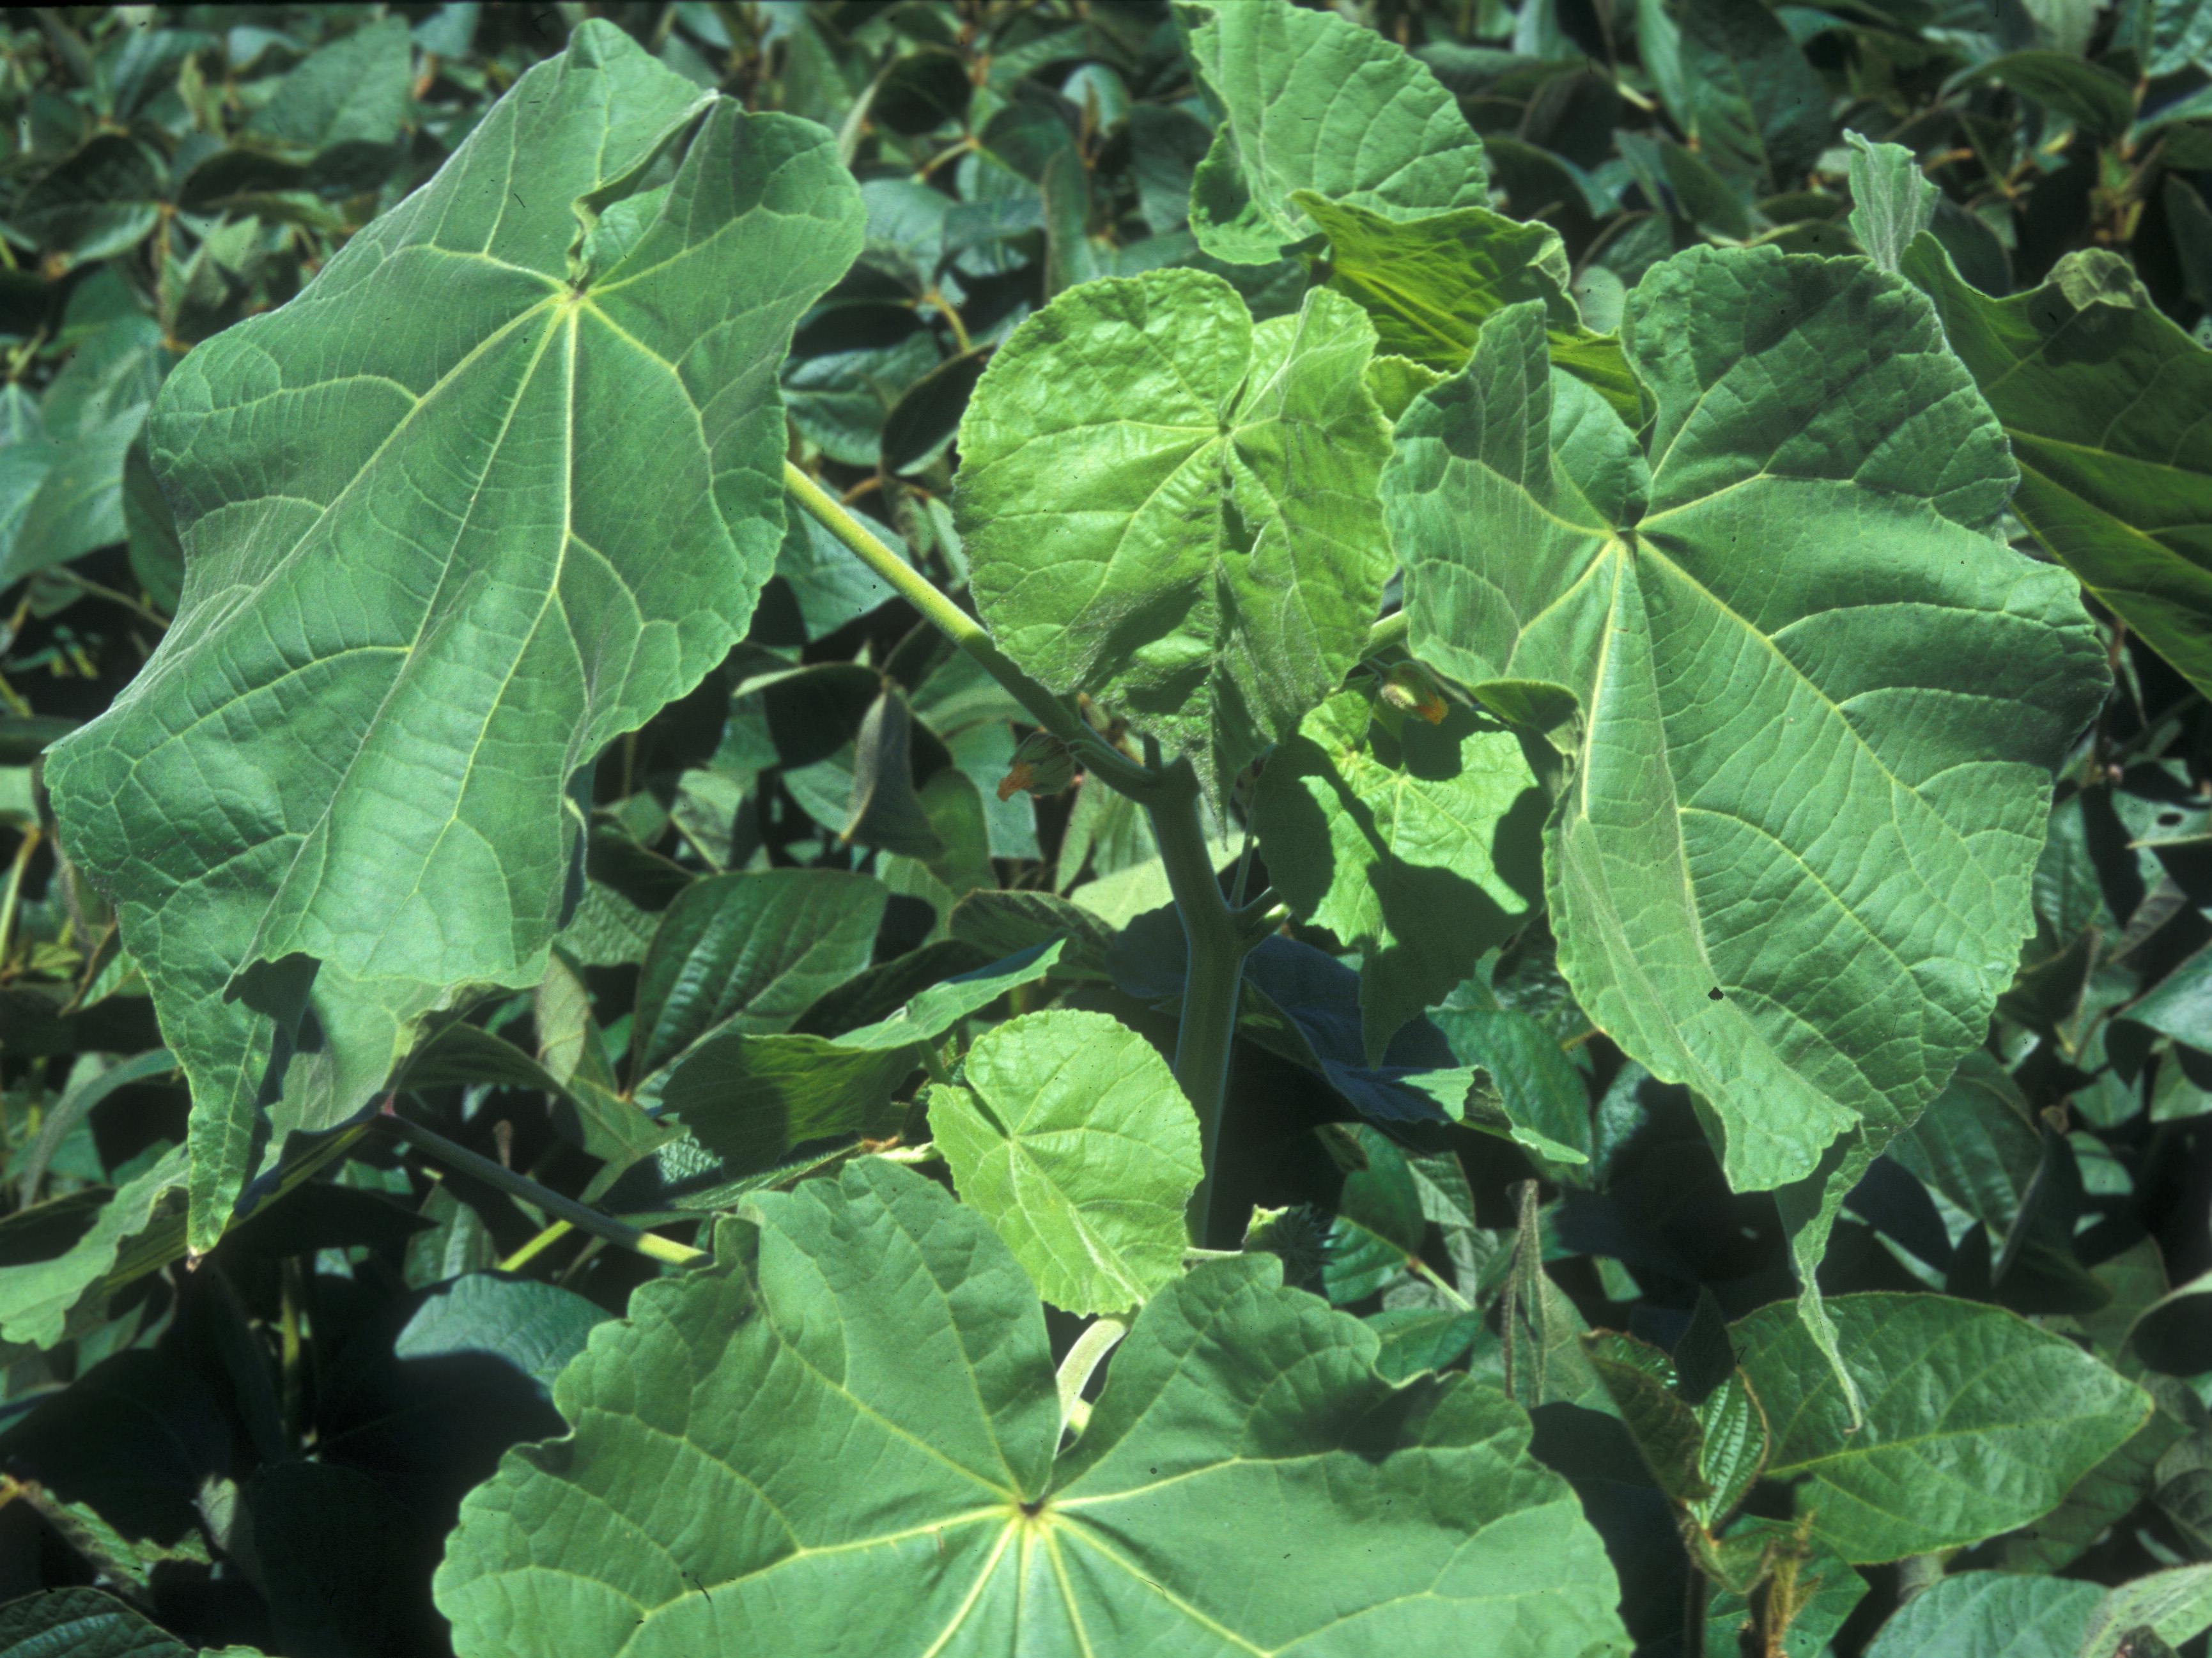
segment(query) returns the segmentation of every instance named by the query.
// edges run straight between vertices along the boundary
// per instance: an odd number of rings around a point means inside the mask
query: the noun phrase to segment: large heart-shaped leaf
[[[1933,298],[1953,348],[1973,374],[2005,428],[2022,477],[2014,507],[2039,538],[2100,598],[2200,689],[2212,695],[2212,355],[2160,312],[2124,260],[2106,252],[2070,257],[2034,292],[1994,300],[1965,282],[1933,236],[1921,235],[1905,252],[1903,271]]]
[[[1172,1280],[1182,1269],[1186,1245],[1184,1209],[1203,1172],[1197,1120],[1166,1062],[1143,1036],[1103,1013],[1055,1010],[1019,1017],[979,1037],[965,1058],[961,1084],[932,1087],[927,1099],[932,1133],[963,1200],[987,1218],[1051,1303],[1072,1313],[1123,1312]]]
[[[187,551],[179,614],[155,658],[106,716],[50,753],[47,774],[70,851],[114,893],[124,933],[193,1088],[191,1237],[210,1246],[250,1163],[264,1109],[277,1130],[342,1119],[381,1084],[426,1013],[483,986],[532,983],[577,880],[582,824],[567,793],[603,745],[694,685],[740,635],[781,540],[780,364],[795,321],[858,251],[861,208],[828,134],[807,123],[708,100],[608,25],[592,23],[502,99],[430,184],[349,243],[296,301],[202,345],[168,380],[151,420],[151,450]]]
[[[1911,287],[1858,261],[1698,249],[1654,269],[1629,301],[1623,346],[1657,403],[1648,452],[1593,391],[1550,368],[1540,307],[1516,307],[1486,325],[1470,365],[1409,410],[1383,487],[1407,568],[1412,643],[1420,655],[1468,683],[1534,682],[1567,689],[1580,705],[1572,778],[1548,825],[1547,883],[1562,964],[1583,1008],[1639,1062],[1701,1097],[1738,1188],[1773,1187],[1812,1175],[1827,1144],[1857,1128],[1884,1136],[1913,1118],[1976,1044],[2018,958],[2054,764],[2103,691],[2102,654],[2066,574],[2012,552],[1990,530],[2014,480],[2002,433]]]
[[[1219,790],[1267,744],[1289,736],[1351,667],[1376,613],[1392,561],[1374,486],[1389,449],[1389,428],[1362,380],[1376,335],[1358,306],[1330,291],[1312,292],[1297,314],[1255,325],[1237,292],[1218,276],[1171,269],[1073,288],[1018,328],[982,375],[963,423],[957,509],[978,605],[1001,647],[1025,670],[1058,691],[1085,691],[1192,761],[1210,788]]]
[[[1483,148],[1453,97],[1428,68],[1401,46],[1331,12],[1297,6],[1286,0],[1231,0],[1231,3],[1184,7],[1192,61],[1223,118],[1193,180],[1189,222],[1202,249],[1224,261],[1272,264],[1285,245],[1310,237],[1316,227],[1292,195],[1305,189],[1393,217],[1408,217],[1490,203]]]
[[[1018,1264],[981,1219],[926,1180],[876,1159],[792,1193],[753,1199],[750,1222],[724,1222],[713,1267],[643,1288],[623,1325],[603,1327],[555,1389],[571,1436],[514,1453],[465,1503],[435,1586],[462,1658],[857,1652],[891,1658],[1052,1658],[1109,1652],[1348,1658],[1461,1649],[1511,1658],[1624,1651],[1613,1570],[1565,1483],[1528,1458],[1526,1418],[1500,1395],[1460,1376],[1390,1385],[1374,1372],[1374,1333],[1281,1284],[1272,1257],[1212,1261],[1152,1297],[1121,1345],[1080,1439],[1056,1456],[1063,1425],[1042,1307]]]

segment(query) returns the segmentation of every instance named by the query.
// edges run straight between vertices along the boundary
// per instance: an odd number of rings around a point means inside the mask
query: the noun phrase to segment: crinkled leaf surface
[[[1624,1650],[1613,1570],[1565,1484],[1526,1456],[1527,1419],[1498,1394],[1461,1376],[1389,1385],[1374,1373],[1375,1334],[1280,1283],[1272,1259],[1212,1261],[1152,1297],[1119,1348],[1082,1438],[1055,1458],[1062,1424],[1042,1308],[1022,1268],[978,1216],[918,1175],[872,1159],[787,1194],[754,1199],[751,1222],[724,1222],[713,1267],[642,1288],[625,1323],[603,1327],[555,1389],[572,1436],[514,1453],[466,1501],[435,1586],[463,1658],[805,1651],[1036,1658],[1103,1653],[1376,1655],[1468,1649],[1507,1658]]]
[[[1326,289],[1310,293],[1299,313],[1254,325],[1237,293],[1218,276],[1176,269],[1085,284],[1065,294],[1018,329],[983,374],[963,422],[957,510],[978,606],[1001,647],[1026,671],[1058,691],[1085,691],[1191,762],[1216,791],[1268,744],[1288,737],[1349,670],[1377,612],[1392,560],[1374,484],[1389,450],[1389,429],[1361,379],[1374,347],[1374,330],[1357,305]]]
[[[1838,1331],[1842,1360],[1865,1402],[1864,1424],[1853,1433],[1846,1394],[1788,1303],[1765,1306],[1732,1327],[1743,1370],[1765,1408],[1771,1434],[1768,1478],[1799,1478],[1798,1509],[1814,1515],[1813,1533],[1852,1563],[1873,1563],[1971,1544],[2036,1520],[2142,1424],[2151,1406],[2143,1392],[2070,1342],[2003,1309],[1933,1295],[1863,1294],[1830,1298],[1826,1306]]]
[[[591,24],[502,99],[428,186],[350,241],[297,301],[202,345],[168,380],[151,422],[151,450],[187,550],[179,618],[152,661],[102,719],[50,753],[47,775],[71,853],[114,892],[124,933],[194,1089],[192,1237],[210,1245],[248,1166],[258,1118],[273,1102],[278,1128],[343,1118],[382,1082],[424,1013],[476,986],[533,982],[563,914],[581,829],[564,793],[604,744],[695,684],[741,633],[781,539],[782,416],[774,380],[794,321],[857,251],[860,206],[828,134],[805,122],[709,103],[608,25]],[[690,140],[667,184],[635,169],[681,133]]]
[[[1260,847],[1277,890],[1297,914],[1328,929],[1361,957],[1360,999],[1366,1060],[1377,1065],[1395,1031],[1467,979],[1480,953],[1504,942],[1541,899],[1541,826],[1547,804],[1516,735],[1457,705],[1435,726],[1409,717],[1395,736],[1376,720],[1367,695],[1355,689],[1334,696],[1304,720],[1297,736],[1271,756],[1254,799]]]
[[[1398,219],[1490,203],[1482,147],[1454,99],[1427,67],[1395,44],[1336,15],[1277,0],[1232,0],[1227,4],[1184,7],[1192,61],[1223,118],[1192,182],[1190,223],[1202,249],[1219,258],[1242,264],[1273,264],[1285,246],[1311,236],[1316,225],[1292,196],[1303,190]]]
[[[2002,434],[1910,287],[1857,261],[1700,248],[1654,268],[1629,300],[1622,343],[1657,403],[1648,454],[1594,392],[1549,367],[1538,306],[1510,308],[1486,325],[1470,365],[1409,410],[1383,487],[1407,570],[1413,648],[1469,684],[1510,680],[1565,686],[1583,710],[1572,778],[1547,827],[1547,879],[1561,966],[1590,1016],[1656,1075],[1692,1085],[1717,1124],[1730,1182],[1742,1190],[1810,1176],[1827,1144],[1853,1129],[1893,1133],[1931,1099],[1975,1044],[2017,961],[2054,764],[2103,691],[2102,654],[2065,574],[2015,554],[1990,531],[2013,479]]]
[[[2212,356],[2158,310],[2124,260],[2104,252],[2072,256],[2036,291],[1995,300],[1965,282],[1933,236],[1922,236],[1908,251],[1903,270],[1933,298],[1952,346],[1972,373],[2004,427],[2022,476],[2014,508],[2045,545],[2201,691],[2212,695]]]
[[[1049,1010],[1010,1021],[980,1036],[966,1055],[960,1084],[930,1088],[927,1106],[933,1139],[949,1165],[960,1198],[990,1223],[1050,1304],[1079,1314],[1121,1312],[1144,1301],[1181,1272],[1187,1241],[1183,1211],[1203,1172],[1196,1119],[1166,1062],[1145,1038],[1103,1013]]]

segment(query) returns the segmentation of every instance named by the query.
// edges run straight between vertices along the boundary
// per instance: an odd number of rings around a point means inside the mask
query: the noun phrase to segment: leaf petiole
[[[1116,791],[1142,800],[1158,785],[1158,775],[1107,744],[1065,701],[1029,678],[993,643],[983,626],[874,535],[807,473],[787,460],[783,476],[787,493],[842,544],[996,679],[1039,725],[1077,751],[1091,773]]]
[[[594,1211],[398,1114],[388,1100],[380,1118],[399,1138],[435,1160],[532,1205],[580,1230],[656,1260],[682,1266],[705,1259],[708,1252],[648,1232]]]

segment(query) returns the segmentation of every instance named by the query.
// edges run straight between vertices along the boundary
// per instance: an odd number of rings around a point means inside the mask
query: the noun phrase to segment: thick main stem
[[[1213,1247],[1213,1196],[1218,1169],[1219,1141],[1243,963],[1253,941],[1220,892],[1200,811],[1197,780],[1187,762],[1180,762],[1163,774],[1162,786],[1146,802],[1172,896],[1182,922],[1188,954],[1174,1071],[1199,1120],[1204,1174],[1186,1212],[1189,1237],[1200,1248]]]
[[[1141,798],[1154,784],[1153,774],[1106,744],[1066,701],[1030,679],[994,645],[981,624],[878,538],[805,471],[787,460],[784,480],[789,495],[827,530],[1011,693],[1036,723],[1070,746],[1093,773],[1120,793]]]

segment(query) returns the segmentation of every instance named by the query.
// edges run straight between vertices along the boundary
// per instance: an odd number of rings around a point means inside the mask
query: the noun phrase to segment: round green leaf
[[[1076,287],[1020,325],[983,374],[963,422],[957,511],[977,604],[1000,646],[1027,671],[1059,692],[1085,691],[1191,761],[1216,792],[1266,746],[1290,736],[1357,660],[1393,562],[1374,489],[1389,448],[1389,429],[1362,380],[1376,335],[1357,305],[1328,290],[1310,293],[1299,313],[1255,325],[1236,291],[1219,277],[1191,270],[1165,270]]]
[[[1045,1301],[1073,1313],[1121,1312],[1144,1301],[1181,1272],[1186,1244],[1184,1208],[1204,1173],[1196,1119],[1167,1064],[1145,1038],[1103,1013],[1053,1010],[1012,1020],[978,1038],[965,1059],[962,1085],[932,1087],[927,1097],[931,1131],[963,1199],[986,1218],[1028,1272]]]
[[[862,210],[830,135],[808,123],[706,99],[606,23],[589,22],[494,107],[430,183],[347,244],[297,301],[201,345],[168,380],[152,416],[149,446],[188,558],[178,619],[147,668],[101,719],[49,754],[47,777],[70,853],[114,893],[123,932],[193,1090],[191,1239],[210,1247],[246,1172],[264,1100],[281,1132],[343,1119],[380,1085],[428,1013],[479,986],[534,983],[564,915],[583,826],[567,791],[601,747],[695,685],[741,635],[781,540],[784,418],[774,382],[794,323],[858,251]]]
[[[978,1217],[930,1181],[877,1159],[752,1204],[753,1222],[724,1222],[714,1266],[642,1288],[625,1323],[602,1327],[555,1389],[572,1435],[515,1452],[465,1503],[435,1585],[462,1658],[859,1651],[889,1658],[1041,1658],[1139,1651],[1224,1657],[1358,1658],[1478,1649],[1492,1658],[1625,1652],[1612,1569],[1565,1483],[1527,1457],[1527,1418],[1498,1394],[1462,1376],[1384,1382],[1371,1330],[1281,1284],[1272,1259],[1213,1260],[1152,1297],[1121,1344],[1082,1437],[1055,1457],[1063,1427],[1042,1308],[1018,1263]]]

